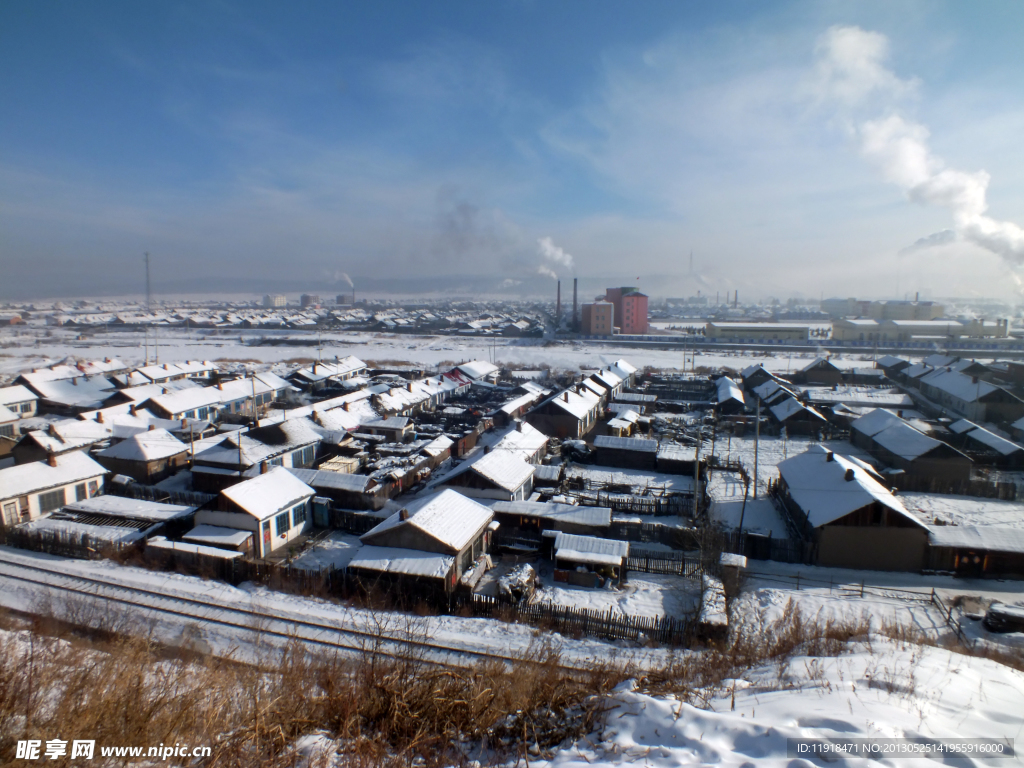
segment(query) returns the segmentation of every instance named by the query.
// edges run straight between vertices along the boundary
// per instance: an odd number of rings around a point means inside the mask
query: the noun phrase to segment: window
[[[4,425],[0,425],[0,436],[10,437],[14,436],[14,424],[6,424]]]
[[[16,502],[11,502],[3,505],[3,516],[2,523],[7,526],[12,526],[16,524],[18,519],[17,508]]]
[[[300,526],[306,521],[306,504],[304,503],[292,509],[292,522],[293,526]]]
[[[198,410],[198,418],[201,420],[205,420],[208,418],[210,409],[207,407],[203,407]]]
[[[58,490],[46,493],[39,494],[39,504],[41,512],[46,512],[61,508],[66,504],[65,490],[63,488]]]
[[[283,456],[278,456],[268,461],[268,465],[273,466],[283,466]]]
[[[292,465],[296,467],[305,467],[311,465],[315,458],[315,446],[311,445],[292,453]]]
[[[85,483],[82,483],[75,486],[75,491],[76,501],[81,501],[88,498],[87,493],[87,488]]]
[[[286,534],[290,528],[289,517],[290,517],[287,511],[276,516],[275,521],[276,532],[278,536],[282,536]]]
[[[99,480],[93,480],[88,483],[89,496],[90,498],[99,495]]]
[[[32,409],[32,403],[23,403],[20,407],[21,413],[29,413]]]

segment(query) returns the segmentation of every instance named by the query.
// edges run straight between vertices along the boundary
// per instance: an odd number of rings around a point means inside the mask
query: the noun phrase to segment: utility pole
[[[144,254],[146,273],[146,305],[147,313],[151,308],[151,295],[150,272],[150,256],[149,252],[145,252]]]
[[[758,479],[759,475],[758,470],[759,448],[760,415],[761,413],[761,401],[759,396],[757,399],[757,405],[755,431],[755,445],[754,478],[754,499],[757,500],[758,486]]]

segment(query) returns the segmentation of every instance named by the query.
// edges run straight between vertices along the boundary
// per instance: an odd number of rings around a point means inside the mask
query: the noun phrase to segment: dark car
[[[999,603],[993,603],[989,608],[983,621],[985,628],[992,632],[1024,632],[1024,607]]]

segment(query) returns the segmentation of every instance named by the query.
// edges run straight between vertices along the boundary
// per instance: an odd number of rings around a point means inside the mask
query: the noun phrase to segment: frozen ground
[[[611,611],[613,615],[638,616],[652,618],[681,618],[691,615],[699,605],[701,588],[700,582],[677,576],[663,574],[629,573],[627,582],[620,589],[591,589],[555,583],[549,572],[541,576],[542,586],[535,594],[532,602],[587,609],[601,614]]]
[[[744,501],[745,488],[741,476],[735,472],[715,471],[708,485],[708,492],[712,499],[711,512],[712,518],[727,529],[738,529],[742,519],[743,529],[751,533],[766,535],[770,535],[776,538],[786,538],[788,534],[785,523],[772,502],[762,496],[757,499],[753,499],[753,487],[749,489],[745,506]]]
[[[729,437],[717,439],[715,453],[722,460],[739,460],[753,477],[755,462],[755,445],[757,441],[757,458],[759,489],[766,488],[768,480],[777,478],[777,465],[786,459],[804,452],[812,445],[818,443],[841,455],[854,456],[873,464],[877,462],[863,450],[846,441],[820,441],[807,437],[792,437],[785,439],[779,436],[761,436],[758,442],[752,434],[742,437]]]
[[[472,338],[374,333],[330,332],[321,334],[324,359],[351,354],[368,361],[406,362],[433,368],[442,363],[480,359],[529,367],[552,366],[561,369],[596,368],[626,357],[638,364],[670,369],[683,367],[683,351],[536,339]],[[158,347],[153,347],[154,333],[150,333],[150,356],[158,355],[161,363],[189,359],[277,364],[292,360],[318,358],[318,337],[316,333],[227,330],[222,331],[167,329],[159,331]],[[56,328],[51,329],[7,327],[0,329],[0,373],[12,374],[34,367],[43,367],[71,356],[92,359],[115,356],[128,363],[141,364],[145,358],[145,340],[142,332],[116,331],[78,337],[78,332]],[[775,372],[797,370],[818,355],[814,350],[799,354],[727,352],[697,353],[694,364],[698,367],[741,369],[756,362]],[[870,367],[870,355],[835,356],[832,361],[839,367]],[[297,343],[253,346],[262,337]]]

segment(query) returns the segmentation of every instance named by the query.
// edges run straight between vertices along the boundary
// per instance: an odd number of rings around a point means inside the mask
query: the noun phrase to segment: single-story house
[[[455,489],[467,496],[508,501],[517,500],[524,500],[529,497],[533,489],[533,475],[535,467],[524,460],[514,451],[492,450],[466,461],[452,472],[445,476],[438,486]]]
[[[870,466],[854,458],[836,454],[820,445],[814,445],[808,451],[785,460],[778,465],[779,476],[777,493],[794,524],[815,547],[815,564],[822,566],[881,570],[916,571],[925,567],[928,544],[928,529],[882,484],[881,479]]]
[[[598,421],[601,403],[600,397],[587,389],[581,387],[577,389],[568,389],[542,401],[526,415],[526,421],[543,433],[551,437],[580,439],[590,431]]]
[[[740,413],[745,410],[746,403],[744,393],[738,384],[732,379],[726,376],[722,376],[715,382],[716,388],[716,401],[717,413],[726,415]]]
[[[13,385],[5,387],[0,387],[0,406],[4,406],[14,413],[19,418],[27,418],[34,417],[37,412],[38,396],[24,385]]]
[[[450,595],[464,575],[482,570],[485,554],[489,551],[491,533],[496,527],[492,511],[485,506],[453,490],[446,490],[409,504],[360,537],[364,545],[349,563],[349,571],[369,585],[392,587],[406,591],[408,597],[417,598],[420,590],[433,597]]]
[[[188,543],[215,548],[251,556],[253,552],[254,532],[203,524],[194,527],[182,536],[182,540]]]
[[[0,519],[6,527],[36,519],[42,514],[63,508],[70,501],[80,501],[102,494],[107,470],[81,450],[59,456],[51,456],[47,460],[0,469]]]
[[[1024,578],[1024,529],[1009,526],[987,525],[937,525],[929,527],[929,540],[930,546],[928,568],[936,570],[953,571],[960,576],[967,577]]]
[[[217,509],[202,509],[197,512],[195,518],[196,525],[209,525],[246,531],[254,533],[254,557],[267,557],[310,529],[312,524],[310,502],[316,492],[283,467],[275,466],[259,476],[234,485],[221,492]]]
[[[385,506],[390,495],[388,484],[382,483],[376,479],[367,475],[303,468],[288,468],[292,474],[316,491],[316,496],[330,499],[339,508],[359,510],[378,510]]]
[[[126,475],[143,484],[154,484],[174,474],[187,465],[189,447],[164,429],[153,429],[133,436],[112,445],[96,453],[95,457],[97,461],[113,473]]]

